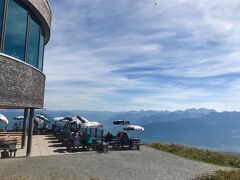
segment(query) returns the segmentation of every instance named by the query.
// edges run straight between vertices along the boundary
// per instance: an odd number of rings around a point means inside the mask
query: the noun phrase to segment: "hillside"
[[[43,109],[45,110],[36,111],[36,114],[43,113],[50,119],[59,116],[63,116],[80,115],[85,117],[88,119],[103,123],[106,130],[113,129],[115,128],[115,131],[121,127],[112,125],[112,121],[118,119],[127,119],[133,124],[137,124],[142,125],[145,129],[145,131],[141,133],[131,133],[131,135],[140,136],[146,143],[159,141],[164,142],[181,144],[185,144],[193,146],[215,148],[215,150],[234,152],[240,152],[240,112],[217,112],[213,110],[203,109],[190,109],[183,111],[176,111],[172,112],[168,111],[135,111],[123,112],[79,111],[54,111]],[[0,113],[6,115],[13,124],[12,118],[15,116],[21,115],[23,111],[15,110],[1,110]]]

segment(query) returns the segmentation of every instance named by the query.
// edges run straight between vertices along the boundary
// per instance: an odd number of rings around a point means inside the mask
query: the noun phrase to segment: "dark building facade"
[[[44,60],[44,47],[50,39],[51,11],[47,0],[0,0],[0,109],[7,108],[43,108],[45,83],[45,75],[42,73]]]
[[[24,109],[24,116],[22,136],[22,148],[25,148],[25,140],[26,134],[28,134],[27,147],[27,157],[31,154],[32,137],[34,114],[34,109],[38,109],[43,108],[44,103],[45,77],[43,73],[44,55],[44,46],[48,43],[50,36],[51,14],[51,10],[47,0],[0,0],[0,109]]]

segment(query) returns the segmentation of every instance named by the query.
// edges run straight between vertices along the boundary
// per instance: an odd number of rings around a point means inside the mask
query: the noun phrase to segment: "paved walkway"
[[[100,179],[113,180],[115,179],[120,180],[172,180],[183,180],[192,178],[205,172],[214,171],[220,169],[230,169],[227,168],[190,160],[179,157],[175,155],[153,149],[148,147],[142,146],[140,151],[110,151],[109,153],[101,154],[94,152],[73,154],[57,153],[64,155],[59,156],[51,155],[52,152],[48,150],[42,150],[39,143],[34,145],[40,149],[32,152],[40,152],[41,156],[49,153],[51,156],[33,157],[26,158],[4,159],[0,159],[0,179],[7,177],[6,179],[13,179],[17,177],[20,179],[35,179],[39,180],[46,179],[69,179],[73,180],[77,179],[86,180],[92,179],[89,177],[95,177]],[[52,147],[47,146],[51,149]]]
[[[32,151],[31,156],[44,156],[55,155],[59,154],[59,150],[62,149],[64,153],[66,148],[65,148],[60,145],[62,144],[58,142],[56,138],[51,135],[34,135],[32,139]],[[18,148],[17,155],[17,157],[21,157],[26,156],[26,149],[27,148],[23,149]]]

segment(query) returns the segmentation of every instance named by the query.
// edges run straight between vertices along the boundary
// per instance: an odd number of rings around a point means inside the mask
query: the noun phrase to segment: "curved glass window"
[[[26,62],[42,71],[43,67],[44,45],[44,32],[42,32],[41,25],[34,13],[26,6],[25,6],[23,2],[19,0],[0,0],[0,51],[6,54]]]
[[[4,53],[8,54],[21,60],[24,60],[25,54],[25,49],[26,41],[25,43],[26,38],[27,18],[28,12],[23,8],[14,0],[9,0],[8,8],[7,21],[5,39],[4,49]]]
[[[44,50],[44,38],[41,34],[40,36],[39,51],[38,67],[42,72],[43,69],[43,64]]]
[[[35,67],[38,67],[38,58],[39,44],[40,28],[38,24],[31,18],[30,19],[29,38],[28,55],[28,60],[27,62]]]
[[[2,29],[2,25],[4,10],[5,0],[1,0],[0,3],[0,41],[1,39]]]

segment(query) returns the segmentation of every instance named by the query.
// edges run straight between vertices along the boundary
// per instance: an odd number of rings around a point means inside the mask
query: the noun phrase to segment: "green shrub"
[[[240,170],[236,170],[228,171],[218,170],[220,171],[217,171],[213,173],[207,173],[199,176],[194,179],[195,180],[239,180],[240,178]]]

